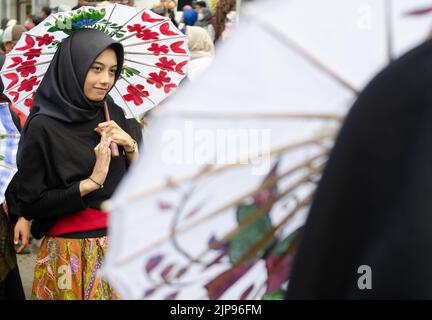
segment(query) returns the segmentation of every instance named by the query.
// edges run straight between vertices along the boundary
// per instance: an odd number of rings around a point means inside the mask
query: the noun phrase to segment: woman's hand
[[[29,221],[22,217],[20,217],[17,222],[14,229],[14,243],[15,245],[19,244],[19,241],[21,241],[21,245],[20,246],[17,250],[16,252],[19,253],[23,251],[28,245],[29,244],[30,232],[30,228]]]
[[[133,149],[134,145],[134,141],[129,134],[124,131],[121,127],[119,127],[115,121],[111,120],[106,122],[99,123],[97,128],[94,130],[100,134],[104,131],[109,139],[110,137],[112,141],[118,145],[123,146],[126,150],[130,150]]]
[[[99,183],[99,184],[103,185],[108,174],[111,157],[110,146],[112,140],[105,132],[101,132],[101,138],[100,142],[94,149],[96,160],[95,165],[92,173],[90,177]]]
[[[104,183],[108,174],[111,157],[110,143],[112,142],[111,138],[107,137],[106,132],[101,132],[101,138],[100,142],[94,149],[96,160],[92,173],[89,178],[84,180],[80,182],[80,191],[81,197],[93,191],[100,189]]]

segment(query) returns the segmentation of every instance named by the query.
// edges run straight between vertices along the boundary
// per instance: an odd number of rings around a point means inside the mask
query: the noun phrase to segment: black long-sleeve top
[[[98,124],[105,121],[103,110],[101,109],[97,117],[89,121],[76,123],[66,123],[41,114],[32,118],[22,142],[22,156],[18,166],[18,173],[19,185],[17,195],[23,216],[27,219],[33,219],[32,228],[32,233],[35,238],[40,238],[46,234],[58,218],[67,215],[89,208],[99,209],[102,202],[110,198],[127,169],[128,163],[122,148],[119,146],[120,156],[111,160],[108,174],[103,188],[81,197],[78,184],[92,174],[96,159],[94,151],[95,146],[100,142],[100,135],[94,131]],[[125,119],[123,111],[117,105],[109,104],[110,117],[124,130],[137,140],[142,138],[136,135],[141,133],[131,129],[130,123]]]

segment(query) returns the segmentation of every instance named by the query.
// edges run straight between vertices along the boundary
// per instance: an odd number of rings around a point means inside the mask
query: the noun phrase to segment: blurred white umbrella
[[[138,164],[134,165],[109,204],[111,245],[103,268],[104,273],[125,299],[252,299],[279,295],[290,270],[290,264],[298,228],[302,226],[318,178],[341,121],[358,93],[373,76],[392,59],[423,40],[428,32],[429,24],[425,19],[413,19],[403,14],[423,1],[350,0],[313,1],[309,0],[275,1],[258,2],[243,10],[241,23],[233,36],[220,46],[214,63],[198,82],[186,87],[164,105],[152,118]]]
[[[16,156],[20,135],[12,119],[9,108],[7,103],[0,103],[0,204],[5,200],[5,192],[10,182],[17,171]]]

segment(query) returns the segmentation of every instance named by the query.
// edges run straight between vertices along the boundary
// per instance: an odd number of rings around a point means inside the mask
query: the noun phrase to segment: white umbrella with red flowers
[[[100,8],[85,6],[73,11],[52,14],[36,27],[24,33],[14,48],[7,56],[0,74],[5,87],[5,93],[16,107],[28,114],[32,106],[35,92],[48,68],[51,60],[62,40],[72,34],[76,30],[83,28],[93,28],[104,32],[124,45],[125,53],[125,61],[120,78],[110,93],[114,101],[125,110],[127,117],[131,117],[140,115],[159,103],[171,93],[185,76],[190,56],[184,36],[173,24],[170,19],[162,17],[149,10],[116,4]]]

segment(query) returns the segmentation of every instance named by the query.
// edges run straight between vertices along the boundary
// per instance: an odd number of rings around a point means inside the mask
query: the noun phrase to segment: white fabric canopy
[[[274,1],[257,2],[244,9],[240,25],[232,36],[218,47],[214,63],[198,81],[186,86],[164,104],[152,118],[140,152],[140,159],[132,168],[109,203],[111,245],[102,271],[125,299],[208,299],[214,297],[221,299],[258,299],[271,292],[270,287],[277,276],[281,277],[289,275],[291,255],[280,255],[281,246],[272,251],[270,242],[265,241],[260,245],[258,235],[269,234],[279,244],[303,223],[317,178],[341,121],[359,92],[377,72],[389,62],[389,43],[395,58],[424,39],[429,30],[429,19],[403,15],[407,11],[423,6],[425,1],[343,0],[318,1],[308,0]],[[273,204],[256,226],[239,230],[239,212],[254,203],[253,190],[259,189],[272,167],[278,160],[277,174],[287,173],[277,184],[280,199]],[[218,263],[208,266],[223,251],[208,247],[212,239],[220,240],[225,236],[226,252]],[[254,244],[260,249],[233,269],[233,264],[249,253]],[[217,278],[222,286],[212,293],[205,286]],[[391,42],[386,22],[386,15],[392,18]],[[271,263],[276,256],[280,259],[279,269],[271,269]],[[240,270],[244,273],[234,281],[228,279]],[[273,234],[264,220],[272,222]],[[243,164],[227,168],[236,161]],[[230,273],[226,278],[219,276],[224,272]]]

